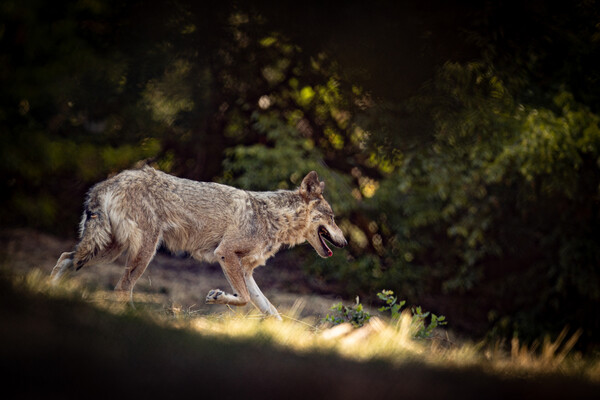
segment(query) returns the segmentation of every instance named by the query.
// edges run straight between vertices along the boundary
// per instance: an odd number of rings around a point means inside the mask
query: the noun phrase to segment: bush
[[[358,328],[363,326],[371,318],[371,314],[367,311],[366,312],[357,295],[355,304],[352,307],[344,306],[341,302],[334,305],[329,309],[335,313],[331,315],[327,314],[324,321],[337,325],[343,323],[351,323],[353,327]],[[411,309],[414,338],[422,339],[431,337],[435,328],[448,324],[444,316],[438,316],[429,312],[424,312],[420,306]],[[406,302],[405,300],[399,302],[393,291],[389,290],[381,290],[376,296],[387,304],[379,308],[380,312],[390,311],[390,321],[397,326],[402,314],[402,308]],[[429,323],[426,322],[429,317]]]

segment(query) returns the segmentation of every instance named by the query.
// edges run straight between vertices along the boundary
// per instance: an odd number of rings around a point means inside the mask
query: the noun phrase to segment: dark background
[[[86,189],[108,175],[146,162],[175,175],[200,180],[213,180],[255,190],[292,189],[313,168],[327,184],[326,194],[351,245],[327,261],[316,260],[307,248],[294,249],[305,271],[345,296],[372,299],[378,290],[393,289],[400,298],[447,316],[451,328],[475,338],[518,337],[526,342],[569,328],[584,330],[578,347],[589,350],[598,349],[600,282],[599,276],[600,102],[600,5],[595,1],[552,2],[342,1],[338,2],[194,1],[65,1],[7,0],[0,3],[0,221],[3,227],[25,226],[73,238]]]

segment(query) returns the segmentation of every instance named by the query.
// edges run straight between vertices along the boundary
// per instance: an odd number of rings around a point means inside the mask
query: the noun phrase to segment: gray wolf
[[[63,252],[53,269],[51,276],[54,283],[67,271],[114,260],[125,251],[127,255],[125,272],[116,285],[115,290],[127,295],[132,303],[134,286],[149,264],[161,243],[171,250],[188,252],[194,259],[219,263],[234,292],[230,294],[215,288],[206,295],[206,303],[242,306],[250,302],[265,314],[281,319],[276,309],[263,294],[253,278],[253,269],[262,265],[284,245],[293,246],[308,241],[321,257],[330,257],[332,253],[325,240],[338,247],[348,244],[342,232],[335,222],[332,208],[323,197],[324,182],[320,182],[315,171],[306,174],[298,189],[261,192],[248,191],[213,182],[200,182],[179,178],[146,166],[137,170],[126,170],[92,187],[88,192],[80,225],[80,241],[72,252]]]

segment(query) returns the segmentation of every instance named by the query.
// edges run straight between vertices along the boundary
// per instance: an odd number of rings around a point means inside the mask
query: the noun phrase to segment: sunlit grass
[[[508,347],[498,343],[493,346],[467,342],[455,343],[441,330],[431,339],[414,339],[415,329],[410,313],[404,313],[398,321],[391,323],[375,316],[363,327],[355,329],[349,324],[333,326],[314,317],[299,318],[304,304],[299,301],[289,309],[282,312],[283,321],[263,317],[256,312],[242,313],[233,308],[227,313],[203,315],[193,309],[174,305],[165,308],[150,295],[135,293],[136,309],[111,291],[85,287],[74,280],[64,280],[55,286],[51,285],[47,275],[36,270],[26,275],[14,277],[14,284],[51,297],[59,297],[85,302],[109,312],[121,315],[132,314],[166,327],[185,330],[204,336],[233,340],[251,340],[298,353],[330,353],[355,361],[383,360],[398,366],[412,361],[443,368],[477,368],[492,374],[520,377],[528,377],[547,374],[556,374],[600,382],[600,359],[585,357],[573,350],[581,332],[569,333],[566,329],[554,340],[549,339],[527,346],[515,338]]]

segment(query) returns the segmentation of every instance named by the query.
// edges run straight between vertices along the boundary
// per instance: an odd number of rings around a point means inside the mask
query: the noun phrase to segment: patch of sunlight
[[[383,240],[380,234],[374,234],[372,238],[372,244],[375,249],[379,254],[383,254],[385,249],[383,245]]]
[[[395,169],[396,165],[400,165],[402,156],[399,154],[394,154],[394,160],[388,159],[381,159],[379,163],[378,167],[381,172],[385,174],[391,174]]]
[[[303,150],[304,149],[309,151],[313,149],[314,149],[315,145],[314,141],[311,139],[305,139],[302,143]]]
[[[394,171],[396,167],[402,165],[404,158],[403,153],[395,149],[389,154],[382,154],[378,152],[373,152],[369,155],[369,159],[367,161],[367,166],[374,168],[378,168],[382,173],[386,174],[390,174]]]
[[[191,329],[203,335],[244,339],[267,340],[275,345],[298,352],[331,351],[350,359],[360,360],[381,359],[392,360],[396,357],[401,357],[396,361],[405,361],[425,352],[425,348],[411,338],[412,330],[411,316],[405,315],[398,324],[391,325],[376,317],[372,318],[368,324],[356,330],[349,323],[332,327],[328,324],[316,322],[313,318],[297,319],[303,304],[299,301],[290,309],[282,313],[283,322],[272,318],[264,318],[254,313],[243,315],[233,312],[217,317],[200,317],[193,320],[190,325]]]
[[[332,116],[336,121],[341,129],[346,129],[347,126],[351,118],[351,113],[347,111],[336,109],[338,108],[332,108],[331,113]]]
[[[366,248],[369,242],[369,241],[365,233],[357,226],[345,219],[339,222],[339,226],[342,231],[350,237],[350,243],[354,246],[356,246],[362,249]]]
[[[359,184],[362,195],[367,198],[370,198],[374,196],[376,192],[379,187],[379,182],[367,177],[362,176],[364,177],[359,178]]]
[[[301,106],[306,107],[308,106],[313,99],[315,95],[315,92],[313,88],[309,86],[305,86],[300,90],[299,97],[299,102]]]
[[[328,127],[329,128],[325,128],[324,133],[327,137],[330,143],[333,148],[339,150],[343,148],[344,146],[344,139],[342,135],[336,132],[332,129]]]
[[[360,127],[359,126],[355,126],[350,135],[350,140],[351,138],[352,143],[356,145],[362,150],[366,149],[366,148],[370,134],[369,132],[364,130]]]
[[[285,78],[285,74],[283,70],[279,68],[271,66],[267,66],[262,69],[262,74],[265,79],[272,85],[274,85],[280,82]]]
[[[191,86],[187,84],[192,65],[187,60],[175,60],[165,72],[161,79],[153,79],[148,82],[142,95],[145,103],[152,112],[153,119],[158,122],[163,122],[171,126],[180,112],[193,110],[194,105]]]
[[[264,47],[269,47],[278,41],[277,40],[275,37],[265,37],[259,41],[260,45]]]
[[[14,277],[14,285],[21,286],[28,288],[31,292],[41,293],[53,297],[66,298],[71,300],[87,302],[92,304],[112,313],[121,314],[128,311],[129,307],[128,299],[124,301],[123,296],[116,292],[89,288],[82,282],[74,279],[68,279],[68,276],[63,276],[57,283],[52,283],[49,274],[39,269],[35,269],[25,275]]]
[[[416,333],[419,328],[413,321],[411,313],[406,311],[396,320],[389,320],[374,316],[364,326],[355,329],[349,324],[332,325],[314,317],[299,318],[305,304],[298,300],[290,309],[280,309],[283,321],[264,317],[257,312],[241,313],[232,307],[230,313],[201,315],[180,305],[173,305],[170,309],[157,312],[156,306],[146,308],[146,304],[161,303],[151,294],[136,293],[134,298],[140,306],[135,310],[115,292],[91,289],[73,279],[62,279],[55,285],[51,285],[48,273],[35,270],[27,274],[13,277],[13,283],[30,291],[53,297],[59,297],[87,303],[95,307],[117,314],[134,315],[164,327],[187,330],[200,335],[239,340],[250,340],[300,353],[317,352],[338,355],[345,358],[358,361],[381,360],[397,365],[415,361],[440,368],[476,368],[489,373],[505,376],[528,377],[550,373],[587,379],[591,381],[600,382],[600,361],[597,356],[587,360],[579,353],[572,351],[582,332],[578,330],[569,337],[566,328],[557,338],[528,346],[521,344],[518,339],[513,339],[508,352],[499,342],[493,347],[451,340],[446,331],[437,329],[429,339],[416,339]]]
[[[269,108],[271,104],[271,100],[269,96],[265,95],[264,95],[260,97],[258,101],[258,104],[261,109],[265,110]]]

